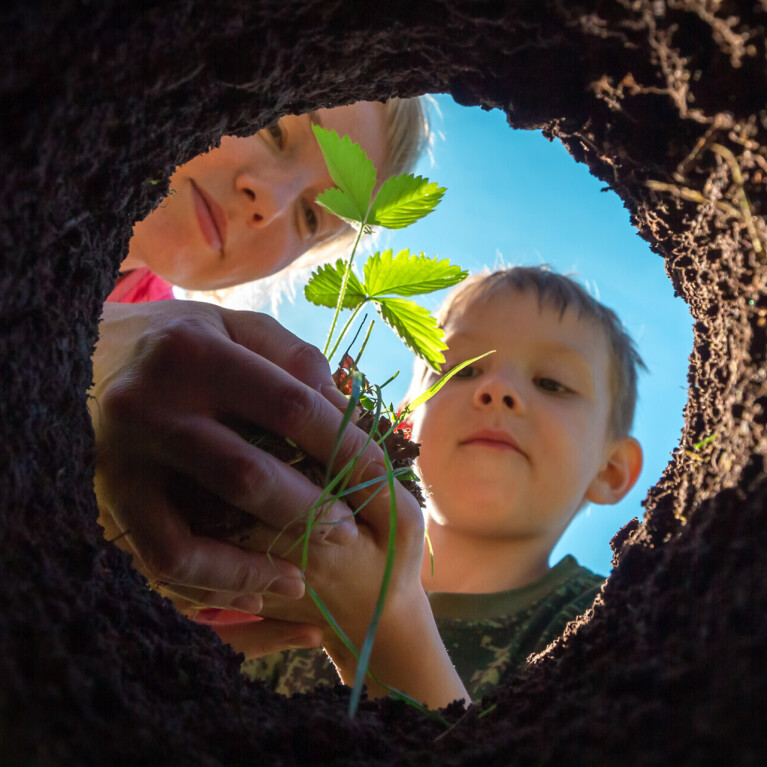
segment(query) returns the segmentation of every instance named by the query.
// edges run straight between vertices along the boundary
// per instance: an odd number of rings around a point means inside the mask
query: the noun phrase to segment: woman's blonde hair
[[[395,175],[411,172],[422,154],[430,146],[431,135],[426,96],[410,98],[392,98],[385,102],[387,158],[386,164],[380,175],[382,180]]]

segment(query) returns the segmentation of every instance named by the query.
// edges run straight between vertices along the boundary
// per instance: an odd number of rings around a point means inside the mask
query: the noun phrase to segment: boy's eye
[[[311,235],[314,236],[317,232],[319,224],[317,215],[316,214],[312,207],[302,200],[302,206],[303,214],[306,226]]]
[[[455,373],[453,377],[457,379],[472,379],[478,376],[481,371],[477,367],[472,365],[468,365]]]
[[[278,121],[265,129],[276,146],[281,150],[284,148],[284,133]]]
[[[539,378],[537,381],[539,387],[546,391],[554,393],[564,393],[572,391],[567,387],[555,380],[550,378]]]

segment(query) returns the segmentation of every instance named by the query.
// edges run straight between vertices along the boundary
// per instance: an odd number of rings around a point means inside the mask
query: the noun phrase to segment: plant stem
[[[364,305],[364,302],[354,309],[354,310],[348,321],[345,324],[331,351],[325,355],[328,360],[332,360],[342,340],[347,334],[350,327],[358,315]],[[331,329],[331,335],[332,333],[332,327]]]
[[[349,277],[358,245],[365,227],[368,214],[366,212],[365,219],[360,225],[358,232],[342,281],[339,293],[339,296],[329,333],[323,352],[326,357],[331,343],[339,315],[342,309]]]
[[[356,360],[355,363],[355,369],[359,370],[359,362],[365,349],[371,334],[373,327],[375,323],[375,320],[371,320],[371,321]]]

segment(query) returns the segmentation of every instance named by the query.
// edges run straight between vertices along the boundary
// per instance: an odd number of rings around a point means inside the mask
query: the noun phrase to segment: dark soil
[[[175,0],[150,9],[122,0],[7,3],[0,15],[0,164],[0,545],[4,608],[0,623],[0,749],[6,765],[289,764],[764,764],[767,759],[763,708],[767,695],[767,438],[767,272],[765,265],[767,185],[767,6],[763,0],[500,0],[367,3],[348,0]],[[92,488],[93,442],[85,403],[100,307],[113,282],[133,224],[164,196],[169,171],[227,133],[250,133],[281,115],[349,101],[450,91],[460,102],[504,109],[512,127],[542,129],[621,196],[638,230],[664,262],[676,292],[688,303],[696,324],[683,435],[666,470],[646,500],[643,525],[634,521],[615,537],[615,569],[594,609],[522,677],[498,690],[495,708],[481,719],[472,713],[438,741],[440,726],[396,702],[365,703],[357,720],[347,719],[342,689],[286,700],[239,676],[239,658],[207,629],[184,620],[131,568],[128,557],[102,539]],[[698,454],[691,446],[714,433],[719,438]]]

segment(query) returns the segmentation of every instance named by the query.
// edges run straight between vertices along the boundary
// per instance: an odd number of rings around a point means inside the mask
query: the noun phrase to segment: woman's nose
[[[240,198],[247,225],[253,227],[265,227],[289,208],[294,197],[289,183],[265,183],[249,173],[240,173],[235,180],[235,187]]]
[[[522,401],[518,391],[509,377],[503,377],[497,374],[480,379],[480,383],[475,390],[474,397],[474,403],[479,408],[494,407],[511,410],[518,409],[522,406]]]

